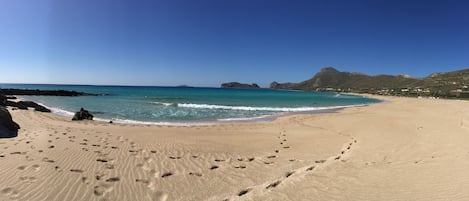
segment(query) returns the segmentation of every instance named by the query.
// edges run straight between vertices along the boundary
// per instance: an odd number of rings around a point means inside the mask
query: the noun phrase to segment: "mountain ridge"
[[[310,91],[325,91],[344,92],[373,93],[393,95],[418,95],[450,97],[460,97],[462,93],[465,98],[468,89],[469,81],[469,68],[455,71],[433,73],[423,78],[418,78],[403,74],[395,75],[387,75],[383,74],[375,75],[368,75],[358,72],[342,72],[330,66],[322,69],[311,78],[307,80],[297,83],[288,83],[288,85],[282,85],[275,82],[271,82],[270,89],[286,89]],[[469,97],[469,92],[467,96]]]

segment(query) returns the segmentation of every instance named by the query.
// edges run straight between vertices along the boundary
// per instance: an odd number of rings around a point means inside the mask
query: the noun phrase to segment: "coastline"
[[[457,200],[467,200],[469,194],[464,191],[469,185],[469,174],[465,173],[469,164],[468,160],[469,102],[456,100],[434,100],[394,97],[370,96],[376,98],[387,100],[386,104],[374,104],[364,107],[346,108],[335,113],[301,114],[283,116],[268,122],[232,123],[186,127],[151,125],[113,124],[91,121],[73,122],[64,117],[31,111],[10,110],[13,117],[22,127],[16,139],[0,139],[0,192],[0,199],[35,200],[245,200]]]

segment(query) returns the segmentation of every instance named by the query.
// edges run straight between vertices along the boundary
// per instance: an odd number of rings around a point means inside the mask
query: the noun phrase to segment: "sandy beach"
[[[187,127],[177,127],[113,124],[91,121],[73,122],[65,117],[32,111],[10,110],[14,120],[22,126],[17,138],[0,139],[0,200],[100,200],[118,201],[143,200],[311,200],[469,200],[469,102],[457,100],[438,100],[390,97],[377,97],[388,102],[362,107],[348,108],[335,113],[294,115],[282,117],[270,122],[245,123]]]

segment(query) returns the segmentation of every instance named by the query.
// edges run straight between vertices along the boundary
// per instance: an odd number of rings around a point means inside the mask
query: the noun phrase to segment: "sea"
[[[146,86],[111,86],[77,85],[24,84],[0,84],[0,88],[32,89],[49,90],[70,90],[103,95],[95,96],[63,97],[59,96],[16,96],[20,99],[34,101],[51,109],[53,113],[65,116],[72,117],[74,113],[82,108],[86,109],[95,116],[95,120],[109,122],[135,124],[180,125],[178,126],[213,124],[243,121],[267,121],[279,116],[295,113],[307,113],[328,112],[349,107],[358,107],[381,102],[378,100],[356,95],[323,92],[313,92],[282,90],[258,89],[211,88],[191,87],[168,87]]]

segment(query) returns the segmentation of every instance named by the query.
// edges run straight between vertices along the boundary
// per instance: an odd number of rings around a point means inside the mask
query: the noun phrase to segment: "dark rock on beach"
[[[0,138],[3,138],[16,137],[18,132],[18,129],[20,129],[20,127],[17,123],[12,120],[12,117],[8,110],[4,106],[0,106]]]
[[[31,101],[20,101],[16,102],[5,100],[2,105],[4,106],[8,106],[16,108],[23,110],[27,110],[29,106],[29,108],[33,108],[36,110],[34,111],[47,112],[51,112],[51,110],[43,106]],[[1,102],[1,98],[0,96],[0,100]]]
[[[51,112],[51,110],[43,106],[31,101],[19,101],[18,104],[21,104],[27,107],[33,108],[36,110],[34,111],[47,112]]]
[[[81,107],[80,111],[76,112],[73,118],[72,119],[73,121],[78,120],[91,120],[93,119],[93,115],[89,113],[90,112],[86,110],[82,108]]]
[[[5,95],[1,94],[0,95],[0,106],[5,106],[7,99],[7,97]]]
[[[9,106],[17,108],[23,110],[27,110],[27,106],[19,102],[7,101],[9,100],[5,101],[5,106]]]

